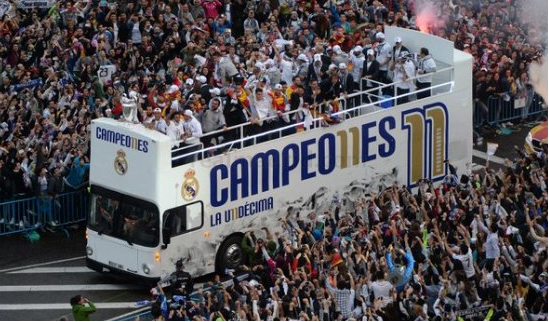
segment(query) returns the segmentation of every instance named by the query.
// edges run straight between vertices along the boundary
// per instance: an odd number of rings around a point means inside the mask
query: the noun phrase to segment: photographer
[[[407,103],[410,99],[408,95],[405,95],[415,88],[414,82],[410,79],[415,77],[415,67],[412,61],[409,56],[409,52],[403,50],[400,55],[395,62],[391,67],[394,74],[393,79],[396,89],[396,96],[398,97],[396,101],[396,105]]]
[[[194,289],[194,283],[192,278],[190,274],[184,270],[183,260],[180,259],[175,263],[176,271],[169,276],[168,280],[171,284],[171,292],[172,296],[174,295],[183,296],[187,299],[189,299],[191,294]]]
[[[72,311],[75,321],[90,321],[89,315],[93,313],[97,310],[93,302],[90,301],[86,298],[81,295],[76,295],[70,299],[70,303],[72,307]]]

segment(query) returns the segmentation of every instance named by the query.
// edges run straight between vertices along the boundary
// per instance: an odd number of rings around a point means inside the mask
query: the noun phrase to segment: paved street
[[[523,150],[525,138],[530,130],[540,122],[535,123],[529,123],[510,127],[513,132],[509,135],[503,135],[499,134],[494,131],[486,131],[483,135],[483,145],[474,145],[473,158],[473,163],[477,165],[475,169],[479,169],[479,166],[484,166],[486,162],[486,154],[487,142],[491,142],[499,144],[499,148],[496,152],[495,157],[490,157],[491,166],[496,168],[503,167],[503,162],[505,158],[512,160],[517,157],[517,155],[513,148],[516,145]]]
[[[0,273],[0,320],[58,320],[63,316],[73,319],[70,309],[69,301],[72,296],[80,294],[88,298],[96,304],[98,311],[91,316],[93,320],[105,320],[136,309],[131,306],[137,301],[149,298],[149,290],[114,279],[99,274],[86,268],[83,256],[76,258],[36,267],[23,268],[12,271]]]
[[[21,321],[26,320],[58,320],[65,315],[69,320],[73,320],[69,302],[71,297],[78,294],[85,296],[96,304],[98,311],[91,315],[92,320],[106,320],[136,310],[134,305],[138,301],[150,299],[149,288],[130,284],[126,281],[107,277],[85,267],[84,251],[85,247],[85,235],[83,226],[75,230],[71,230],[68,238],[62,233],[41,233],[42,239],[36,243],[32,244],[19,235],[0,237],[2,245],[2,256],[0,256],[0,321],[11,320]],[[211,280],[212,276],[206,276],[194,281],[197,287],[207,280]]]

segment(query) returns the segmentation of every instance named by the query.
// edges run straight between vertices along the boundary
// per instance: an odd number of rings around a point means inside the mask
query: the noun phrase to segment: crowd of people
[[[288,131],[303,131],[313,126],[312,119],[322,115],[324,125],[338,122],[339,99],[362,88],[371,89],[383,83],[397,82],[398,103],[430,95],[429,89],[407,97],[406,92],[427,88],[433,78],[428,74],[436,70],[436,52],[432,57],[429,48],[422,48],[417,57],[408,51],[400,38],[386,39],[383,30],[386,25],[418,29],[412,1],[351,0],[347,1],[191,0],[147,1],[63,0],[44,3],[48,8],[30,8],[10,2],[1,7],[0,34],[0,196],[3,200],[32,195],[51,197],[59,192],[55,177],[68,177],[73,165],[89,159],[89,138],[90,120],[99,117],[122,118],[126,104],[136,104],[138,109],[132,120],[171,136],[175,146],[191,146],[201,143],[206,147],[298,122],[305,125]],[[540,58],[540,43],[529,43],[526,26],[520,19],[515,1],[454,0],[433,3],[433,8],[447,23],[432,29],[433,33],[454,41],[455,47],[471,53],[474,58],[474,97],[479,108],[487,113],[488,98],[495,95],[524,98],[526,106],[523,110],[526,118],[534,93],[527,74],[530,63]],[[67,180],[71,187],[77,187],[85,180],[75,175],[74,180]],[[233,127],[251,121],[244,131]],[[371,96],[372,102],[383,93]],[[362,76],[368,80],[360,85]]]
[[[126,104],[138,106],[133,120],[170,136],[178,147],[201,143],[206,147],[298,122],[305,122],[294,131],[309,130],[312,119],[321,115],[325,124],[337,123],[338,99],[363,88],[372,89],[382,83],[397,82],[398,103],[431,95],[427,89],[409,97],[408,92],[429,87],[430,73],[436,70],[436,48],[422,48],[416,59],[399,37],[388,40],[383,31],[386,25],[418,29],[414,3],[407,0],[222,0],[156,0],[152,1],[63,0],[44,3],[48,8],[29,8],[10,2],[0,7],[0,201],[33,196],[52,202],[63,191],[79,188],[86,180],[89,158],[90,120],[100,117],[123,118]],[[202,299],[171,311],[179,318],[203,316],[212,319],[327,319],[456,318],[459,310],[489,303],[492,319],[547,318],[547,231],[547,152],[536,155],[522,155],[502,173],[487,172],[436,187],[424,181],[417,196],[399,186],[372,197],[365,203],[358,202],[356,212],[329,212],[324,219],[309,217],[285,223],[287,233],[261,242],[251,235],[243,240],[252,251],[249,265],[250,281],[202,295]],[[474,56],[473,76],[475,105],[487,114],[490,96],[524,99],[523,115],[526,119],[534,94],[528,75],[529,64],[540,59],[544,44],[528,37],[528,29],[518,11],[517,1],[457,0],[432,2],[437,16],[445,19],[445,26],[433,25],[430,32],[453,41],[456,47]],[[232,127],[251,121],[244,134]],[[322,230],[313,228],[320,222],[326,223]]]
[[[161,287],[155,288],[153,294],[158,297],[151,310],[154,320],[304,320],[369,320],[548,320],[547,275],[547,150],[528,155],[516,147],[517,157],[514,161],[506,160],[506,168],[495,171],[488,166],[480,173],[473,173],[469,168],[461,173],[449,163],[450,174],[440,185],[421,179],[417,193],[396,185],[378,193],[363,193],[354,200],[342,200],[336,195],[329,210],[323,214],[301,213],[295,218],[287,216],[282,220],[282,232],[273,233],[264,227],[266,238],[257,238],[253,232],[246,232],[241,244],[246,261],[237,274],[232,270],[226,270],[225,275],[216,275],[213,281],[195,289],[190,276],[183,273],[181,263],[172,277],[173,287],[168,296],[175,295],[169,304]],[[232,284],[220,283],[225,276],[232,277]],[[243,281],[234,277],[243,273],[247,274]]]

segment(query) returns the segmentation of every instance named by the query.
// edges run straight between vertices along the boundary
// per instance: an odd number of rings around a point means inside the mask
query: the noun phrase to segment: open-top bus
[[[340,123],[326,127],[318,126],[304,132],[288,131],[298,125],[294,124],[254,136],[242,136],[235,141],[181,155],[181,151],[173,150],[170,138],[143,125],[103,118],[92,121],[91,166],[90,180],[91,209],[87,232],[87,263],[90,268],[110,274],[120,274],[154,283],[172,271],[175,263],[180,257],[184,260],[186,270],[197,276],[236,267],[244,261],[240,244],[245,232],[252,230],[260,233],[262,226],[274,231],[281,228],[279,219],[288,214],[295,215],[298,211],[323,213],[329,207],[336,190],[343,197],[344,205],[350,206],[358,191],[365,194],[396,183],[413,187],[419,179],[443,180],[448,173],[446,158],[462,169],[472,158],[472,59],[470,55],[454,49],[452,42],[411,30],[387,28],[386,33],[389,40],[399,35],[411,52],[418,52],[421,47],[429,48],[437,62],[437,72],[433,73],[432,96],[389,108],[382,108],[384,100],[369,104],[368,97],[379,96],[379,91],[356,93],[340,100]],[[207,152],[223,147],[228,151],[217,156]],[[392,89],[394,84],[382,85]],[[277,138],[265,141],[266,136]]]

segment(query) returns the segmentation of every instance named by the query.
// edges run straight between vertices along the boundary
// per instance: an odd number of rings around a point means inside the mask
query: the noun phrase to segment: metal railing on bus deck
[[[431,73],[418,75],[401,82],[395,82],[387,84],[363,77],[360,82],[361,88],[363,80],[373,82],[377,87],[341,96],[333,100],[315,104],[317,116],[311,120],[312,128],[324,126],[326,114],[339,117],[341,121],[382,110],[385,103],[390,103],[394,104],[398,99],[406,97],[410,98],[419,93],[427,90],[431,91],[431,96],[452,91],[454,86],[453,66],[443,68]],[[205,148],[202,142],[194,145],[190,145],[172,150],[172,167],[178,166],[213,156],[214,152],[225,148],[230,151],[236,147],[243,147],[255,145],[258,141],[262,142],[270,140],[274,137],[278,138],[296,133],[297,128],[306,127],[306,121],[293,123],[253,135],[245,136],[245,127],[256,125],[258,121],[251,121],[207,133],[202,136],[213,137],[220,136],[230,131],[238,130],[240,138],[236,139]],[[449,80],[427,88],[417,89],[397,96],[396,85],[426,77],[437,75],[450,71]],[[264,122],[281,119],[285,116],[289,117],[301,111],[296,110],[265,118],[258,122]],[[334,102],[340,104],[338,112],[323,113],[323,107]],[[383,93],[385,89],[391,89],[394,95],[386,97]],[[183,154],[179,152],[193,148],[192,152]],[[180,145],[184,140],[174,142],[175,145]],[[352,102],[352,107],[348,108],[348,102]],[[173,155],[176,150],[178,155]],[[442,89],[438,92],[434,92],[438,89]]]

